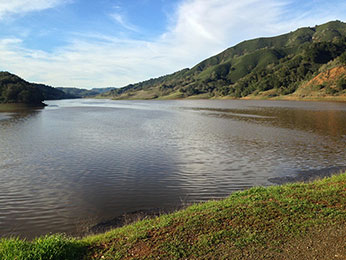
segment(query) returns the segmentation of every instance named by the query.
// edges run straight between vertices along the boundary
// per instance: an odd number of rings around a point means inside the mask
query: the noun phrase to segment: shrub
[[[342,78],[338,80],[336,86],[337,89],[341,91],[345,90],[346,88],[346,78]]]
[[[343,65],[346,65],[346,52],[345,51],[342,55],[341,54],[339,59],[340,61]]]

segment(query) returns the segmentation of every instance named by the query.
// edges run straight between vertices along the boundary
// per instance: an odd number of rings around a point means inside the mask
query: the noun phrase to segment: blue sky
[[[332,20],[346,21],[346,0],[310,0],[306,1],[286,0],[117,0],[0,0],[0,70],[9,71],[18,75],[29,81],[43,83],[55,86],[68,86],[88,88],[97,87],[118,87],[174,72],[187,67],[191,67],[202,60],[244,40],[265,36],[272,36],[288,32],[304,26],[312,26]]]

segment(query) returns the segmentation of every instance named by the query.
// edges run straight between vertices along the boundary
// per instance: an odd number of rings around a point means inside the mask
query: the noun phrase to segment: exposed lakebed
[[[234,191],[258,185],[273,185],[272,182],[289,181],[291,177],[306,173],[310,175],[319,174],[325,169],[329,172],[346,167],[346,104],[326,102],[262,101],[223,100],[179,101],[120,101],[79,99],[46,102],[49,106],[42,109],[24,109],[0,112],[0,236],[18,235],[29,238],[42,234],[61,232],[76,235],[97,224],[112,219],[125,213],[160,209],[169,211],[184,204],[225,197]]]

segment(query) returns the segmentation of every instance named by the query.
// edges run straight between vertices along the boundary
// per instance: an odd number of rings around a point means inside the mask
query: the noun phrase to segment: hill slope
[[[346,85],[346,66],[336,66],[332,68],[324,70],[316,76],[306,83],[303,83],[292,96],[295,96],[303,98],[316,97],[324,97],[330,95],[336,95],[341,96],[341,93],[345,93]]]
[[[0,103],[23,103],[35,105],[42,105],[42,100],[49,100],[69,98],[75,97],[67,94],[62,91],[52,87],[41,84],[30,83],[26,81],[15,75],[8,72],[0,72]]]
[[[119,99],[125,99],[184,98],[193,96],[204,97],[234,97],[238,98],[248,96],[267,95],[266,91],[270,91],[268,95],[273,96],[287,95],[293,93],[305,82],[310,80],[319,73],[322,67],[329,63],[339,66],[346,64],[339,56],[345,56],[346,46],[346,23],[335,21],[318,26],[303,28],[280,36],[268,38],[260,38],[243,42],[222,52],[217,55],[203,61],[190,69],[185,69],[172,74],[149,80],[111,91],[101,96]],[[344,95],[346,91],[337,89],[331,95]]]

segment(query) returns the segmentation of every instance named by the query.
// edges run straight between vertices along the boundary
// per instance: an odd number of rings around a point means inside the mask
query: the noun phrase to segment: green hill
[[[203,61],[190,69],[185,69],[172,74],[134,84],[102,94],[103,97],[110,97],[116,99],[124,99],[185,98],[194,96],[207,98],[220,97],[231,97],[238,98],[251,96],[256,97],[269,97],[289,95],[297,91],[302,84],[316,76],[328,67],[344,66],[346,62],[342,57],[346,57],[346,23],[339,21],[335,21],[313,27],[301,28],[293,32],[275,37],[255,39],[243,42]],[[338,96],[346,95],[345,89],[331,86],[333,90],[331,95]]]
[[[43,105],[42,101],[47,100],[61,99],[70,98],[75,97],[67,94],[62,91],[52,87],[46,85],[40,84],[30,83],[26,81],[15,75],[8,72],[0,72],[0,103],[22,103],[34,105]]]

